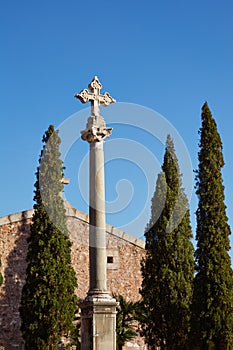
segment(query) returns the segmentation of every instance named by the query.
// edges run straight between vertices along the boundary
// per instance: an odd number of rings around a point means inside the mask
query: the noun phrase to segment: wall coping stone
[[[142,240],[117,228],[108,224],[106,226],[106,230],[109,234],[113,235],[130,243],[140,248],[145,249],[145,242]],[[34,209],[29,209],[31,210],[27,210],[4,216],[0,217],[0,226],[1,226],[30,219],[32,218],[34,211]],[[89,215],[73,207],[67,202],[65,202],[66,213],[67,217],[73,217],[78,219],[86,223],[89,223]]]
[[[29,209],[31,210],[27,210],[20,212],[15,213],[0,217],[0,226],[1,226],[14,223],[17,222],[23,221],[24,220],[31,219],[33,215],[34,211],[33,209]]]

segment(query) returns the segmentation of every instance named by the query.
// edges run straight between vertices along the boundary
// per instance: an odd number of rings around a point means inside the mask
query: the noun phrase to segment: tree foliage
[[[217,128],[215,120],[213,118],[207,103],[202,106],[202,125],[199,132],[200,136],[199,151],[198,156],[199,164],[196,177],[196,191],[198,198],[198,208],[196,213],[197,223],[196,237],[197,241],[197,248],[195,252],[196,270],[194,289],[193,314],[192,321],[192,340],[193,344],[197,342],[197,346],[202,349],[219,349],[224,350],[233,348],[233,278],[230,258],[228,252],[230,249],[229,237],[230,231],[226,214],[226,207],[224,203],[224,189],[221,169],[224,165],[222,149],[222,143]]]
[[[191,242],[192,234],[190,222],[190,217],[187,198],[182,187],[181,176],[173,142],[168,134],[162,172],[158,175],[154,197],[152,199],[151,218],[146,230],[145,236],[146,240],[146,255],[142,262],[141,267],[143,280],[141,291],[140,291],[147,314],[147,319],[143,326],[143,334],[150,349],[157,349],[157,345],[162,349],[187,349],[188,339],[188,335],[190,327],[190,305],[192,300],[194,268],[193,251],[193,247]]]
[[[135,324],[136,316],[136,311],[137,303],[134,303],[130,301],[128,302],[124,299],[122,295],[118,295],[120,296],[115,296],[115,297],[118,302],[116,320],[116,334],[117,350],[122,350],[122,349],[124,345],[127,341],[131,340],[137,336],[134,325]]]
[[[1,271],[0,274],[0,287],[3,283],[3,277]],[[2,264],[1,263],[1,254],[0,257],[0,268]]]
[[[40,157],[36,175],[34,203],[34,213],[31,226],[31,234],[28,240],[29,245],[28,248],[27,259],[26,282],[23,288],[21,301],[20,314],[22,321],[21,329],[27,350],[52,350],[57,348],[62,336],[72,331],[73,327],[72,323],[77,306],[74,291],[76,284],[76,280],[75,273],[71,264],[70,248],[71,244],[68,238],[68,233],[66,225],[66,219],[63,201],[61,194],[63,189],[63,166],[60,156],[59,148],[60,140],[58,133],[51,124],[42,140],[44,144]]]

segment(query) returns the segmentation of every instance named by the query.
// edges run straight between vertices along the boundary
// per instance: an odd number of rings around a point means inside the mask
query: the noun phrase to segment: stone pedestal
[[[80,305],[81,309],[81,320],[82,324],[81,331],[81,340],[82,338],[81,347],[82,350],[116,350],[116,303],[115,299],[101,299],[93,298],[93,300],[86,300]]]

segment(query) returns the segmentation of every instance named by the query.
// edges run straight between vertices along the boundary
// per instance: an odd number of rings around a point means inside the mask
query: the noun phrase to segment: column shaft
[[[98,142],[90,142],[90,170],[89,207],[90,224],[89,233],[89,245],[90,267],[90,292],[102,292],[106,291],[106,230],[105,207],[105,196],[104,161],[103,141]]]

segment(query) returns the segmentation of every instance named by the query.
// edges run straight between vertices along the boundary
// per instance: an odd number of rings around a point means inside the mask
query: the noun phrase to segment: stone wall
[[[0,350],[23,349],[23,342],[20,330],[20,319],[18,310],[20,302],[22,288],[25,282],[26,261],[27,247],[27,238],[30,233],[30,226],[33,210],[30,210],[0,218],[0,248],[2,265],[1,269],[4,277],[4,283],[0,288]],[[114,294],[121,294],[128,300],[135,301],[139,299],[139,290],[141,283],[140,262],[144,254],[144,242],[114,227],[107,225],[107,232],[106,236],[107,248],[107,271],[108,289]],[[78,283],[76,291],[77,296],[81,298],[85,298],[89,285],[88,227],[88,215],[80,212],[67,204],[67,222],[70,238],[73,243],[71,252],[72,256],[72,263],[76,272]],[[144,349],[142,338],[132,342],[124,349]]]

